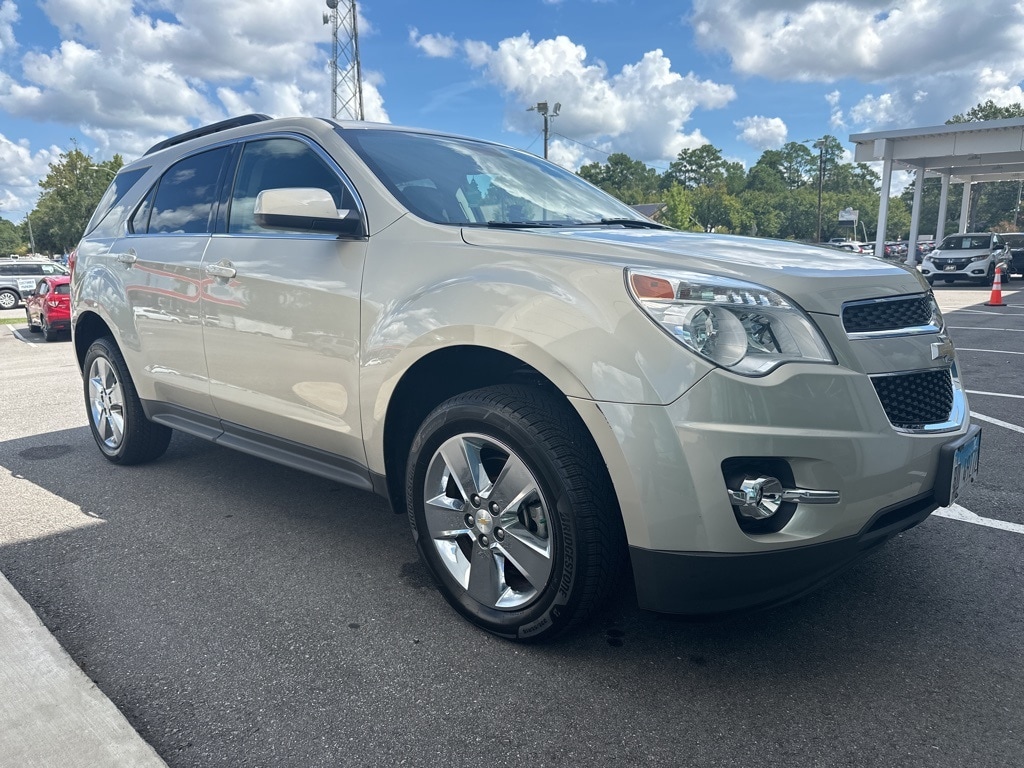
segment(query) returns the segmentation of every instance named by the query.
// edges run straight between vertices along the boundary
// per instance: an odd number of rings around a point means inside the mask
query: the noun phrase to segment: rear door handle
[[[236,269],[227,261],[223,261],[219,263],[207,265],[203,268],[208,275],[220,278],[234,278],[236,275]]]
[[[130,249],[126,252],[117,254],[116,259],[117,261],[130,266],[137,261],[137,255],[134,249]]]

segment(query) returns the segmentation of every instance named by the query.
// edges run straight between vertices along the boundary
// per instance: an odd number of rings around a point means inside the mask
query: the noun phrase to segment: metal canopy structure
[[[939,126],[896,130],[851,135],[849,141],[855,145],[854,158],[856,162],[883,161],[880,205],[875,247],[875,256],[883,256],[892,171],[894,167],[915,172],[914,194],[907,264],[916,264],[916,248],[919,232],[921,200],[925,175],[941,177],[942,183],[936,240],[943,239],[950,182],[964,184],[958,231],[965,233],[969,219],[970,191],[972,184],[995,181],[1024,180],[1024,117],[1000,120],[949,124]]]

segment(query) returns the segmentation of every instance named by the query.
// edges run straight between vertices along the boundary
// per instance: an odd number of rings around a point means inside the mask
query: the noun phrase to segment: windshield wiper
[[[559,228],[573,225],[566,222],[538,221],[488,221],[486,226],[494,228]]]
[[[597,222],[582,223],[577,226],[608,226],[617,225],[629,228],[654,229],[671,229],[671,228],[652,221],[641,220],[629,218],[604,218]]]

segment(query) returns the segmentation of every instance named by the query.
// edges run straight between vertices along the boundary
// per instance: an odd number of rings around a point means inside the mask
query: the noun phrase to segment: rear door
[[[297,187],[327,189],[339,210],[357,206],[353,188],[335,162],[315,143],[296,134],[253,139],[242,145],[223,233],[215,234],[205,253],[202,303],[205,346],[214,405],[228,432],[266,442],[272,437],[290,442],[286,449],[302,453],[305,445],[312,460],[336,461],[317,452],[345,457],[361,467],[365,462],[358,411],[359,297],[366,241],[342,239],[332,235],[266,230],[254,223],[254,203],[261,190]]]
[[[132,369],[141,378],[140,395],[206,415],[213,414],[203,342],[201,319],[201,295],[205,284],[200,265],[210,239],[231,149],[225,146],[191,155],[176,162],[164,173],[129,219],[128,234],[114,243],[111,250],[117,260],[127,295],[126,310],[131,316],[116,319],[122,334],[122,349],[127,357],[135,357]]]

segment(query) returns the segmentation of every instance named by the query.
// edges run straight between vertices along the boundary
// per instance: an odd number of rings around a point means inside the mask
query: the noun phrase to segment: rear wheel
[[[41,317],[41,327],[45,340],[49,342],[56,340],[59,333],[51,327],[45,315]]]
[[[17,294],[10,290],[0,290],[0,310],[7,310],[15,308],[19,300],[19,298]]]
[[[626,547],[621,519],[603,460],[575,412],[556,396],[516,385],[479,389],[454,397],[436,408],[421,425],[412,445],[407,475],[408,512],[419,552],[449,603],[468,620],[491,633],[524,641],[547,639],[583,621],[603,602],[621,572]]]
[[[127,465],[144,463],[156,459],[165,452],[170,440],[172,429],[150,421],[146,417],[123,357],[112,339],[104,336],[93,343],[86,354],[84,366],[84,392],[91,431],[98,447],[106,458],[113,463]]]

